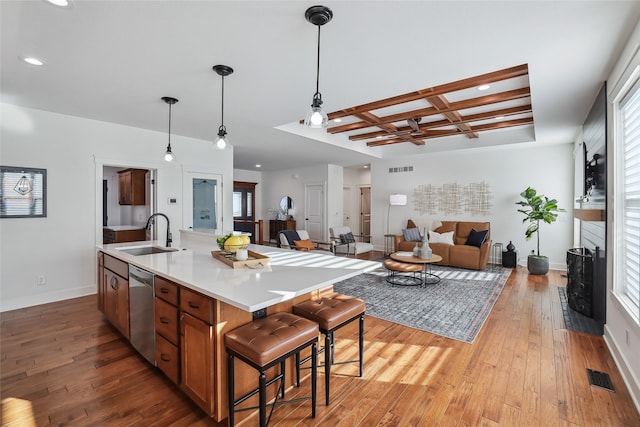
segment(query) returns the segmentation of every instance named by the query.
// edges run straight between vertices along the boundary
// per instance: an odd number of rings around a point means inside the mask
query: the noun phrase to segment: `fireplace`
[[[568,283],[567,281],[567,298],[569,307],[574,310],[588,317],[594,317],[593,306],[594,293],[593,284],[593,259],[592,252],[586,248],[574,248],[568,250],[566,258]]]

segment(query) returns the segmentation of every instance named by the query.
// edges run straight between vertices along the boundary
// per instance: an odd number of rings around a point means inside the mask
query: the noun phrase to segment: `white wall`
[[[402,160],[380,161],[373,163],[371,168],[372,198],[372,231],[374,246],[381,251],[384,247],[383,236],[386,232],[386,223],[389,195],[393,193],[408,194],[407,206],[392,206],[390,214],[390,233],[399,234],[409,218],[419,224],[430,218],[445,220],[490,221],[492,241],[506,244],[511,240],[519,253],[519,263],[526,266],[526,257],[535,246],[535,240],[526,241],[524,234],[526,227],[515,203],[521,199],[519,193],[531,186],[540,192],[559,201],[559,206],[566,209],[554,224],[541,224],[540,253],[549,256],[551,269],[565,269],[566,250],[573,246],[573,140],[561,145],[519,144],[492,149],[483,149],[427,154]],[[446,215],[442,212],[432,215],[421,216],[414,208],[414,189],[421,184],[441,185],[451,183],[463,185],[483,181],[487,182],[493,195],[491,214],[482,216],[474,216],[469,214]],[[413,171],[389,173],[387,168],[401,165],[413,166]]]
[[[182,224],[182,205],[168,205],[167,197],[182,195],[182,165],[187,164],[220,173],[227,184],[224,190],[224,218],[232,218],[231,201],[233,175],[232,164],[233,151],[215,152],[208,141],[172,136],[172,147],[178,161],[172,164],[163,163],[162,158],[166,144],[166,133],[157,132],[15,106],[1,103],[0,156],[3,165],[42,168],[47,169],[47,218],[0,219],[0,310],[4,311],[94,293],[96,289],[96,244],[100,244],[102,226],[101,197],[103,166],[116,165],[157,169],[158,210],[170,216],[176,247],[180,243],[178,230]],[[38,275],[46,276],[45,286],[36,286]],[[230,223],[224,225],[225,229],[232,227]]]
[[[618,247],[619,239],[615,238],[614,226],[616,218],[614,209],[616,196],[614,184],[615,168],[612,160],[617,147],[616,142],[613,115],[614,109],[613,102],[623,91],[623,86],[628,80],[632,72],[636,71],[640,64],[640,22],[636,27],[615,67],[608,80],[607,93],[608,128],[607,157],[609,161],[607,168],[608,176],[607,203],[607,298],[605,336],[606,343],[612,354],[639,411],[640,411],[640,363],[638,359],[640,352],[640,325],[627,313],[614,293],[615,283],[615,258]]]

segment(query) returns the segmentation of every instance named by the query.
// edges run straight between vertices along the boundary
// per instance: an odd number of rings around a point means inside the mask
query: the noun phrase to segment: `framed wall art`
[[[0,218],[18,218],[47,217],[46,189],[46,169],[40,169],[24,167],[0,166]]]

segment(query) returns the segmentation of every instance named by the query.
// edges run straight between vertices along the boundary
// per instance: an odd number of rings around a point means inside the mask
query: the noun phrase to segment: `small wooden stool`
[[[259,409],[260,426],[264,427],[268,424],[274,409],[277,404],[296,402],[303,400],[312,400],[312,417],[315,418],[316,401],[317,363],[314,358],[312,362],[311,387],[311,396],[287,401],[278,402],[278,393],[283,400],[285,393],[285,360],[295,354],[298,362],[300,351],[310,346],[312,354],[316,354],[319,329],[317,324],[309,320],[290,313],[276,313],[237,328],[225,334],[224,339],[228,357],[228,389],[229,411],[229,426],[234,426],[234,413],[240,410]],[[234,369],[234,360],[235,356],[259,372],[259,387],[236,399],[235,396]],[[266,387],[272,384],[280,379],[280,386],[274,402],[268,405],[266,401]],[[236,406],[252,396],[259,392],[259,406],[236,410]],[[266,370],[280,363],[280,373],[270,380],[266,380]],[[266,406],[271,406],[271,410],[267,419],[266,412]]]
[[[293,313],[318,323],[320,331],[325,337],[324,351],[325,355],[324,367],[325,371],[325,397],[326,405],[329,405],[330,397],[330,373],[332,365],[359,362],[359,376],[362,377],[363,373],[364,333],[364,316],[366,308],[365,302],[357,298],[338,294],[316,300],[309,300],[296,305],[292,309]],[[334,359],[335,351],[334,352],[335,331],[357,319],[359,319],[359,359],[355,360],[335,363]],[[300,362],[298,353],[296,363],[296,381],[299,382],[300,374],[300,365],[308,361],[309,357]],[[312,351],[311,360],[315,359],[315,355]]]
[[[423,267],[421,264],[410,264],[397,261],[390,259],[386,259],[383,264],[388,271],[386,281],[392,285],[413,286],[421,286],[423,283],[422,275]],[[405,274],[407,273],[412,273],[412,275]]]

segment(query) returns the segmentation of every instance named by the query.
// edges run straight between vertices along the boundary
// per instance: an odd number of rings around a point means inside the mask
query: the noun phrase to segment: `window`
[[[636,72],[630,88],[621,98],[616,106],[618,122],[615,153],[616,175],[615,185],[616,201],[615,209],[616,219],[617,252],[616,259],[616,278],[614,291],[625,307],[636,321],[640,323],[640,79]]]

